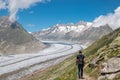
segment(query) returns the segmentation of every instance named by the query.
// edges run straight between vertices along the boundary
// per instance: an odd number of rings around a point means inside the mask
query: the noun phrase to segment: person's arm
[[[78,59],[76,59],[76,65],[78,65]]]
[[[85,55],[83,59],[84,64],[85,66]]]
[[[78,55],[76,58],[76,65],[78,65]]]

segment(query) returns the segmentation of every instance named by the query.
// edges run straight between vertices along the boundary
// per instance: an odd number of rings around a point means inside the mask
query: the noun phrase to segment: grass
[[[109,45],[113,42],[114,44],[117,40],[118,43],[120,39],[120,38],[117,38],[120,31],[120,28],[116,30],[109,34],[104,36],[95,42],[93,44],[83,51],[86,57],[86,62],[85,73],[93,77],[95,77],[96,80],[97,80],[99,73],[99,68],[97,67],[93,67],[93,68],[88,66],[88,65],[90,61],[98,56],[102,55],[103,57],[107,54],[101,52],[106,52],[110,50],[110,46]],[[28,80],[76,80],[77,78],[77,66],[75,65],[75,61],[77,53],[75,53],[75,55],[67,59],[59,64],[58,64],[53,67],[52,67],[45,71],[41,74],[36,75],[30,79]],[[119,51],[117,50],[115,51],[109,52],[109,54],[105,57],[109,57],[106,60],[114,56],[115,56],[119,55]],[[115,80],[119,80],[120,79],[115,79]],[[99,53],[98,51],[99,49]],[[105,61],[104,59],[103,61]],[[119,76],[117,77],[119,78]],[[116,38],[116,41],[115,40]]]
[[[76,62],[76,55],[79,53],[75,53],[75,54],[64,61],[52,67],[51,67],[47,70],[37,75],[35,75],[31,78],[27,80],[77,80],[78,76],[77,75],[77,66],[75,60]],[[85,70],[85,74],[87,72],[89,74],[89,72],[93,71],[91,70],[88,71],[88,72],[86,70],[91,68],[86,68]],[[91,72],[93,73],[97,74],[96,73],[96,70],[95,72]],[[93,77],[93,75],[90,75],[91,76]]]
[[[36,75],[29,79],[30,80],[76,80],[77,76],[77,68],[75,62],[75,58],[76,54],[74,55],[62,62],[58,64],[53,67],[51,67],[47,70],[37,75]]]
[[[116,30],[112,32],[107,35],[104,36],[96,41],[85,50],[84,52],[86,56],[90,56],[95,54],[98,50],[99,49],[105,46],[105,45],[109,45],[119,34],[120,30],[120,28],[118,29],[116,29]]]

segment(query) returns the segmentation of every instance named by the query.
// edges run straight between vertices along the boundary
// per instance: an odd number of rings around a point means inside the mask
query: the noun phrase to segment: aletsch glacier
[[[0,56],[0,75],[1,79],[6,80],[10,80],[12,79],[17,80],[29,74],[31,74],[36,71],[39,70],[44,69],[50,66],[58,63],[64,60],[68,57],[82,48],[80,45],[74,44],[66,44],[56,43],[52,42],[50,47],[49,47],[44,50],[39,52],[40,53],[26,54],[10,55],[6,55]],[[2,76],[6,74],[6,73],[9,74],[9,75],[3,78]]]

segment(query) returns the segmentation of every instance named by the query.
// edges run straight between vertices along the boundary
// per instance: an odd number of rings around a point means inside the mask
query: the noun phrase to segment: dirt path
[[[88,75],[84,74],[84,79],[77,79],[80,80],[96,80]]]

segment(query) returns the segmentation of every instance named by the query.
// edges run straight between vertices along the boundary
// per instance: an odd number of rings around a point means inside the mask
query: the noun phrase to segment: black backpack
[[[79,55],[77,56],[78,62],[78,64],[84,64],[84,55]]]

